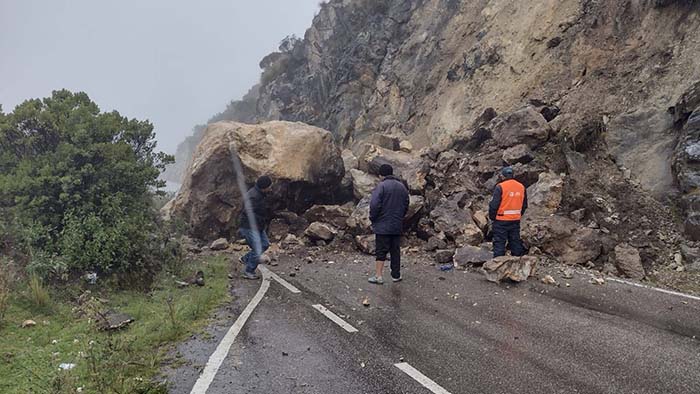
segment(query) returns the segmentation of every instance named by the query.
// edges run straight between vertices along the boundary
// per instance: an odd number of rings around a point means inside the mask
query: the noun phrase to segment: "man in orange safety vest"
[[[525,254],[525,249],[520,237],[520,222],[521,218],[528,206],[526,189],[523,184],[514,179],[514,172],[512,167],[505,167],[501,172],[503,181],[495,187],[492,199],[489,205],[489,217],[492,222],[493,236],[493,257],[505,256],[506,250],[506,242],[513,256],[521,256]]]

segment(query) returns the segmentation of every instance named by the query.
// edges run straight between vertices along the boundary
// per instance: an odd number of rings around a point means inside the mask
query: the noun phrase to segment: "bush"
[[[42,100],[29,100],[21,104],[10,114],[0,114],[0,210],[8,213],[0,219],[0,229],[21,229],[15,237],[2,236],[3,244],[11,242],[32,260],[29,267],[35,274],[53,278],[66,278],[71,274],[93,271],[127,277],[149,278],[162,262],[163,252],[159,247],[162,235],[156,223],[156,213],[152,206],[153,196],[165,183],[157,179],[164,166],[172,161],[171,157],[155,151],[153,127],[149,122],[123,118],[118,112],[102,113],[86,94],[61,90]]]
[[[34,274],[30,276],[29,283],[28,299],[35,310],[36,311],[45,313],[50,311],[52,304],[52,300],[50,295],[48,291],[44,286],[41,280],[38,275]]]
[[[6,269],[4,261],[0,260],[0,327],[4,323],[4,319],[9,305],[10,285],[9,270]]]

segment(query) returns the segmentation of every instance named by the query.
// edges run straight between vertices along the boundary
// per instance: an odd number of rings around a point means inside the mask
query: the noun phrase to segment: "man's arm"
[[[524,215],[526,210],[528,207],[527,189],[525,189],[524,196],[523,204],[521,212],[522,215]]]
[[[372,222],[376,221],[379,217],[381,213],[382,206],[383,184],[380,183],[373,191],[371,195],[370,206],[370,214],[369,212],[370,221]]]
[[[502,195],[502,189],[500,185],[497,185],[494,190],[491,202],[489,204],[489,216],[490,220],[495,221],[497,217],[497,212],[499,207],[500,207]]]

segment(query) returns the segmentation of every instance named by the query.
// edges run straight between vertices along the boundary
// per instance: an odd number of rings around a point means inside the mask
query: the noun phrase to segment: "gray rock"
[[[615,265],[620,272],[627,277],[634,279],[640,280],[644,278],[645,272],[641,262],[641,258],[638,250],[635,248],[625,243],[623,243],[616,246],[614,250]]]
[[[454,250],[446,249],[440,249],[435,252],[434,257],[436,263],[439,264],[446,264],[452,262],[454,253]]]
[[[350,176],[352,180],[353,194],[356,199],[361,199],[365,197],[370,195],[379,182],[380,178],[357,169],[350,169]]]
[[[512,256],[501,256],[488,261],[482,266],[481,271],[486,277],[486,279],[492,282],[500,282],[506,279],[516,282],[521,282],[527,280],[533,272],[539,260],[534,256],[524,256],[520,257]]]
[[[370,196],[366,196],[359,202],[346,222],[347,226],[349,232],[355,235],[369,234],[372,233],[371,224],[369,217]]]
[[[359,235],[354,238],[355,245],[357,249],[363,253],[370,255],[375,255],[375,236],[371,235]]]
[[[511,165],[518,163],[526,164],[534,160],[534,154],[528,146],[524,144],[520,144],[507,149],[503,151],[502,159],[506,164]]]
[[[546,119],[532,107],[529,106],[510,113],[504,114],[497,117],[490,122],[489,127],[493,140],[502,148],[506,148],[515,146],[521,144],[525,144],[531,147],[538,147],[545,143],[549,138],[552,130]]]
[[[681,252],[685,266],[686,270],[690,272],[700,272],[700,248],[691,247],[687,245],[683,244],[681,247]]]
[[[229,245],[229,243],[227,239],[223,238],[219,238],[212,242],[210,246],[210,249],[215,251],[228,249]]]
[[[453,259],[456,265],[462,267],[469,265],[479,265],[484,263],[492,258],[493,253],[489,250],[481,247],[471,246],[465,246],[461,248],[458,248],[455,252]]]
[[[305,232],[305,234],[310,240],[315,241],[321,241],[328,242],[332,240],[338,234],[338,230],[332,226],[328,224],[319,222],[312,222],[309,226]]]
[[[309,222],[321,222],[330,224],[339,230],[347,227],[347,220],[353,212],[354,208],[352,205],[345,205],[341,206],[337,205],[315,205],[304,213],[304,218]]]
[[[432,236],[428,241],[425,246],[425,250],[428,251],[434,251],[440,249],[445,249],[447,246],[447,242],[443,239],[440,238],[436,236]]]

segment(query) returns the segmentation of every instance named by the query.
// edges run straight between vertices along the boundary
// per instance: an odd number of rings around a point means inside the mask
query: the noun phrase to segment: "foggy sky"
[[[160,149],[172,153],[196,123],[204,123],[211,116],[223,110],[230,100],[240,98],[258,79],[260,72],[258,64],[262,57],[275,49],[285,36],[293,33],[301,37],[318,9],[319,0],[214,0],[190,1],[156,0],[0,0],[0,103],[6,113],[24,100],[49,96],[52,90],[64,88],[74,91],[84,91],[105,111],[117,110],[126,117],[151,120],[155,124]]]

